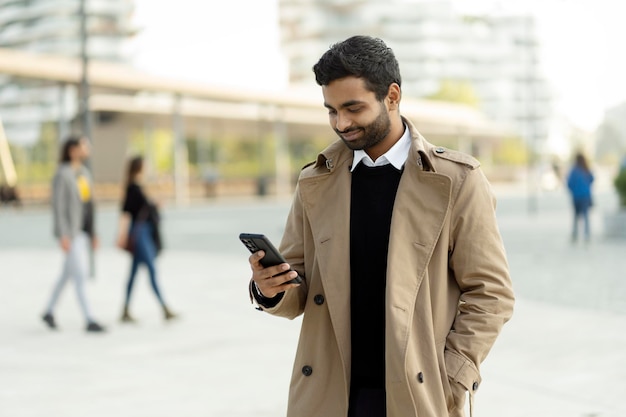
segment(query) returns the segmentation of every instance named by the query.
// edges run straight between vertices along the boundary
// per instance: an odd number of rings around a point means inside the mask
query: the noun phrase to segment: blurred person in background
[[[142,188],[143,172],[143,158],[138,156],[130,159],[127,168],[125,196],[122,205],[122,210],[118,232],[117,245],[131,253],[132,259],[130,273],[126,288],[125,301],[121,318],[121,322],[132,322],[136,321],[129,311],[131,295],[139,265],[144,264],[148,271],[152,288],[157,299],[161,306],[165,319],[170,320],[177,317],[168,307],[165,302],[157,281],[157,276],[155,260],[162,247],[162,243],[159,229],[160,217],[157,205],[148,199]]]
[[[593,204],[591,187],[594,180],[594,177],[590,169],[587,161],[582,153],[577,153],[575,157],[575,162],[567,177],[567,185],[571,195],[574,214],[572,233],[571,239],[573,243],[577,242],[579,233],[579,223],[582,222],[584,229],[584,238],[587,243],[590,241],[590,231],[589,210]]]
[[[8,184],[0,185],[0,203],[8,205],[11,204],[15,207],[21,207],[22,205],[17,188],[16,186],[9,186]]]
[[[101,332],[106,329],[95,321],[86,295],[85,284],[86,279],[90,272],[90,250],[97,249],[98,243],[94,228],[95,223],[94,219],[93,184],[90,173],[83,163],[89,158],[90,148],[86,138],[79,136],[71,136],[64,143],[62,147],[60,164],[54,176],[52,187],[52,202],[54,229],[54,236],[59,239],[60,246],[65,255],[62,272],[54,288],[42,320],[52,329],[56,329],[57,325],[54,316],[54,309],[60,295],[68,280],[73,279],[80,306],[87,323],[86,330],[90,332]]]
[[[512,316],[514,299],[506,257],[495,215],[495,198],[476,158],[431,144],[422,137],[414,125],[400,114],[401,76],[394,53],[382,40],[364,36],[355,36],[332,46],[313,68],[332,128],[340,138],[321,152],[300,174],[280,247],[287,263],[266,268],[261,265],[263,250],[249,256],[252,273],[249,290],[258,307],[268,313],[292,319],[303,314],[302,326],[292,374],[287,417],[462,417],[469,392],[470,410],[481,379],[479,369],[506,321]],[[298,285],[287,282],[299,275],[305,280]]]

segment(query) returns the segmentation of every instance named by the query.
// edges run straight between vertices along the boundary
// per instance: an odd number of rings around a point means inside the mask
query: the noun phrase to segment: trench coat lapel
[[[386,296],[387,312],[387,341],[392,343],[397,348],[406,349],[410,323],[412,319],[418,292],[426,273],[427,268],[447,216],[451,190],[451,181],[449,177],[423,168],[426,164],[427,152],[423,150],[419,151],[421,138],[414,139],[399,186],[393,210],[388,259]],[[392,374],[402,375],[403,370],[390,370]],[[400,364],[404,361],[390,361],[388,365],[395,362]]]
[[[311,223],[316,255],[319,261],[320,274],[326,300],[336,339],[342,356],[346,365],[350,363],[350,227],[351,174],[349,170],[352,160],[352,151],[347,151],[333,156],[333,167],[326,173],[300,180],[301,193],[308,219]],[[346,147],[340,142],[341,149]]]

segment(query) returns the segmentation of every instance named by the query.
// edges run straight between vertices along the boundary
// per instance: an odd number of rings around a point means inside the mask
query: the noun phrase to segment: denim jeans
[[[130,274],[126,291],[126,297],[125,306],[129,305],[130,300],[135,278],[138,270],[139,265],[144,264],[148,271],[151,285],[156,296],[161,305],[165,305],[157,283],[155,262],[157,253],[156,246],[153,237],[153,226],[149,222],[143,221],[132,223],[130,230],[130,235],[134,236],[135,242]]]
[[[573,224],[572,239],[575,240],[578,238],[578,227],[579,221],[582,221],[584,229],[584,236],[586,240],[590,240],[589,210],[591,206],[591,201],[587,198],[580,199],[574,199],[573,203],[574,207],[574,219]]]

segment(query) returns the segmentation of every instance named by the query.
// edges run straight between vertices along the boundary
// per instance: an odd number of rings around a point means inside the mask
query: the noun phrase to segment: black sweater
[[[402,171],[398,170],[390,164],[380,167],[368,167],[360,163],[352,174],[351,199],[350,240],[351,293],[352,388],[374,388],[385,389],[385,290],[388,247],[392,213],[396,194]]]

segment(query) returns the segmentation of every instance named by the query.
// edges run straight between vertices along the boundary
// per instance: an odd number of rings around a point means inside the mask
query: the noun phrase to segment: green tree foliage
[[[479,107],[480,101],[471,82],[460,80],[445,79],[440,82],[439,90],[435,93],[424,98],[432,100],[443,101],[466,104],[475,108]]]
[[[46,123],[42,125],[40,139],[32,145],[26,145],[10,143],[10,151],[13,158],[16,170],[18,182],[22,184],[31,183],[45,183],[50,181],[58,164],[59,158],[60,145],[57,139],[56,125],[53,123]]]
[[[621,208],[626,208],[626,168],[622,167],[614,180],[614,185],[619,197],[619,203]]]
[[[217,168],[221,176],[228,178],[243,178],[256,177],[273,173],[273,158],[270,162],[268,158],[273,156],[273,142],[266,137],[262,137],[258,139],[244,139],[232,137],[223,137],[217,142],[219,147]]]
[[[493,157],[493,161],[496,165],[517,166],[522,166],[526,164],[528,160],[528,150],[523,140],[516,138],[504,138],[497,146],[494,150]]]
[[[173,153],[174,139],[171,131],[163,130],[156,130],[151,139],[151,145],[155,166],[156,173],[167,173],[173,171],[174,162]]]
[[[201,179],[209,175],[216,175],[221,179],[238,179],[272,177],[276,174],[276,142],[272,131],[261,136],[255,137],[243,137],[226,133],[215,137],[198,137],[194,136],[185,138],[191,178]],[[165,129],[155,129],[147,138],[144,130],[137,130],[132,133],[128,144],[127,155],[140,154],[154,162],[154,169],[156,174],[172,174],[174,167],[174,141],[172,131]],[[314,160],[319,152],[329,144],[329,138],[325,136],[320,138],[288,138],[288,148],[291,172],[296,176],[304,165]]]
[[[292,169],[296,175],[303,166],[315,160],[317,156],[329,143],[329,137],[322,137],[320,138],[316,138],[295,140],[290,143],[289,151],[292,159]]]
[[[138,130],[134,132],[131,136],[128,147],[128,153],[132,155],[142,155],[148,159],[154,160],[154,169],[157,174],[166,174],[172,172],[174,164],[173,150],[174,140],[172,130],[164,129],[155,129],[146,139],[144,131]],[[151,155],[146,154],[151,151]]]

